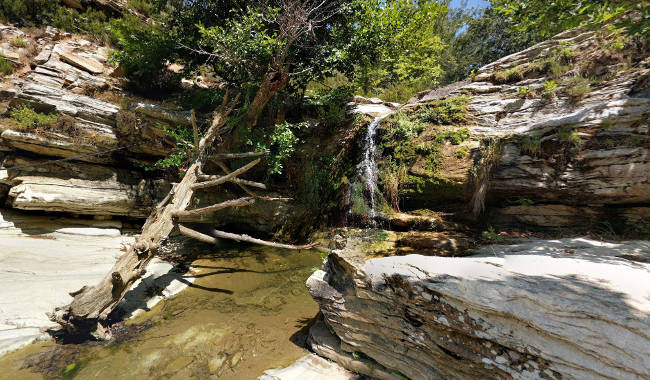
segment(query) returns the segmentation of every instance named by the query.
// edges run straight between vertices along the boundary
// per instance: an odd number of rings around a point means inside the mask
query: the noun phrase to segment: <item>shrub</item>
[[[577,129],[570,127],[560,127],[557,133],[559,140],[570,147],[579,148],[583,145],[583,141],[579,135]]]
[[[455,153],[455,157],[459,159],[461,159],[465,157],[469,154],[468,150],[464,147],[460,147]]]
[[[427,104],[418,110],[415,117],[421,121],[438,125],[447,125],[460,123],[465,121],[466,115],[466,106],[469,102],[469,98],[465,96],[459,96],[446,99],[436,100]]]
[[[546,98],[550,98],[554,96],[558,86],[556,82],[553,80],[547,80],[543,82],[543,90],[542,95]]]
[[[526,154],[532,156],[538,156],[541,152],[541,140],[539,136],[533,135],[527,135],[522,139],[520,149],[521,153]]]
[[[530,88],[528,87],[518,87],[517,90],[518,95],[523,98],[524,98],[528,97],[531,92]]]
[[[581,75],[577,75],[566,79],[562,81],[562,85],[566,87],[565,91],[568,96],[574,101],[580,100],[586,96],[591,90],[590,83],[589,79],[585,78]]]
[[[312,103],[324,106],[320,111],[320,117],[324,120],[326,124],[332,126],[337,125],[344,121],[346,116],[345,103],[351,100],[356,90],[356,87],[348,85],[345,85],[334,88],[319,88],[312,96]]]
[[[482,236],[486,239],[492,242],[497,243],[502,243],[506,240],[496,232],[492,226],[491,225],[487,231],[483,231]]]
[[[4,75],[9,75],[13,73],[14,71],[14,67],[12,63],[4,57],[0,56],[0,72]]]
[[[390,123],[391,128],[390,130],[391,138],[394,140],[401,140],[415,137],[419,135],[426,127],[422,124],[417,122],[417,118],[416,120],[403,111],[399,111],[391,118]]]
[[[18,107],[14,108],[9,111],[9,119],[18,129],[25,130],[29,130],[41,127],[51,127],[58,119],[58,114],[45,114],[37,112],[29,106],[23,105]]]
[[[29,42],[22,38],[18,37],[11,40],[10,39],[10,44],[15,47],[20,47],[18,48],[27,47],[29,44]]]

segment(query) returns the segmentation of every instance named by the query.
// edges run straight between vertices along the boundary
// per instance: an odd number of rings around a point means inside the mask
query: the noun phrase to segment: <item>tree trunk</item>
[[[285,86],[289,79],[289,75],[288,74],[276,71],[270,71],[265,74],[261,85],[257,92],[255,97],[250,105],[246,118],[246,127],[249,129],[255,126],[265,107],[269,100],[280,90]]]
[[[225,123],[234,103],[226,111],[226,98],[220,112],[216,113],[211,126],[199,144],[197,158],[184,175],[183,180],[174,187],[168,204],[162,204],[152,212],[144,225],[140,236],[126,254],[119,258],[108,275],[98,284],[94,286],[86,286],[78,291],[71,294],[74,298],[71,304],[56,308],[53,313],[48,314],[50,320],[59,323],[72,335],[86,335],[91,334],[100,338],[107,338],[107,333],[102,325],[131,286],[145,271],[146,266],[174,228],[173,216],[178,213],[184,211],[191,201],[194,192],[193,186],[198,180],[198,176],[204,164],[208,159],[208,148],[212,146],[221,128]]]

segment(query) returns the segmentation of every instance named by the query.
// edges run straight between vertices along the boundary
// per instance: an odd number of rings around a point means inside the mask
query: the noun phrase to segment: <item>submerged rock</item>
[[[360,353],[384,367],[413,379],[521,378],[640,379],[650,376],[650,278],[650,264],[643,263],[650,255],[650,245],[646,242],[605,243],[582,238],[576,239],[523,241],[512,246],[489,246],[480,250],[478,256],[461,258],[429,257],[414,255],[363,260],[357,252],[339,251],[329,256],[324,270],[315,272],[307,282],[308,288],[321,307],[325,322],[340,341],[340,352],[316,351],[346,366],[341,354]]]

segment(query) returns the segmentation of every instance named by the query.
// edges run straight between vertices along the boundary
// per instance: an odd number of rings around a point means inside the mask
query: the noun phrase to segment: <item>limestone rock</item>
[[[62,60],[70,64],[83,70],[87,71],[92,74],[101,74],[104,70],[104,66],[100,63],[90,58],[83,57],[72,53],[64,53],[59,56]]]
[[[321,307],[325,322],[337,336],[343,351],[360,353],[389,369],[398,371],[411,379],[500,379],[505,378],[642,379],[650,376],[650,278],[650,266],[638,257],[650,257],[650,245],[646,242],[603,243],[585,238],[574,239],[522,241],[512,246],[487,246],[477,256],[461,258],[427,257],[416,255],[359,260],[356,252],[338,251],[329,256],[324,271],[316,271],[306,284]],[[323,350],[324,355],[334,360],[339,359]],[[634,262],[623,257],[636,257]]]
[[[8,195],[8,202],[12,207],[25,210],[38,210],[64,212],[87,215],[117,215],[143,218],[148,216],[154,203],[166,195],[171,186],[163,181],[148,181],[140,178],[137,173],[126,170],[88,164],[61,162],[52,164],[22,169],[19,174],[3,171],[0,181],[12,186]],[[9,167],[33,164],[38,161],[16,158],[5,159],[4,167]]]
[[[258,380],[319,380],[323,379],[334,380],[354,380],[360,378],[355,374],[346,370],[335,363],[329,361],[313,354],[311,354],[303,357],[291,365],[286,368],[267,370]]]
[[[629,57],[636,65],[634,70],[622,70],[617,58],[597,58],[603,54],[596,32],[577,29],[561,34],[525,50],[508,56],[481,68],[471,82],[461,82],[419,95],[416,106],[433,100],[464,95],[470,99],[466,107],[466,121],[458,126],[469,128],[473,140],[489,137],[500,141],[501,148],[489,181],[488,200],[497,205],[505,199],[530,199],[540,203],[556,203],[573,207],[588,206],[644,204],[650,202],[650,140],[648,136],[650,114],[650,99],[648,95],[648,50],[629,48]],[[412,193],[403,193],[402,200],[409,206],[435,197],[466,202],[477,186],[471,166],[460,166],[452,178],[458,187],[471,190],[458,199],[457,193],[446,195],[444,186],[434,186]],[[497,76],[520,70],[531,64],[554,58],[558,49],[566,49],[579,60],[574,69],[556,78],[541,74],[499,80]],[[581,98],[570,97],[571,78],[590,65],[597,65],[607,74],[590,83]],[[558,87],[552,95],[542,96],[544,80],[557,81]],[[442,171],[458,165],[448,155],[441,158],[440,175],[447,178]],[[567,131],[575,133],[572,138],[566,138]],[[521,96],[521,89],[528,91],[528,95]],[[476,157],[485,150],[477,150]]]
[[[28,216],[5,210],[0,210],[0,276],[2,285],[0,291],[0,354],[30,343],[44,335],[40,328],[51,328],[57,326],[44,315],[55,307],[68,303],[72,299],[68,293],[75,291],[85,285],[93,284],[102,279],[118,257],[122,254],[123,245],[132,242],[130,238],[122,237],[120,233],[121,223],[114,221],[98,221],[79,219],[68,219],[52,216]]]

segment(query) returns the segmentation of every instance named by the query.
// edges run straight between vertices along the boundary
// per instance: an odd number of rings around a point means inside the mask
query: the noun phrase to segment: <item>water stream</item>
[[[303,347],[308,323],[318,312],[318,307],[307,292],[304,283],[316,267],[320,267],[322,260],[318,253],[306,251],[299,252],[262,247],[238,247],[230,249],[207,249],[204,256],[190,264],[196,282],[174,297],[164,300],[149,311],[129,321],[124,328],[125,333],[112,343],[89,342],[81,344],[57,344],[51,341],[38,343],[0,357],[0,379],[135,379],[254,379],[270,368],[286,366],[308,353]]]
[[[375,208],[375,194],[378,178],[376,159],[376,154],[377,150],[376,143],[376,131],[381,122],[389,115],[383,115],[385,116],[376,117],[368,126],[366,135],[364,139],[364,158],[359,168],[359,177],[364,180],[366,188],[369,191],[370,203],[369,217],[372,224],[374,220],[377,215]]]

